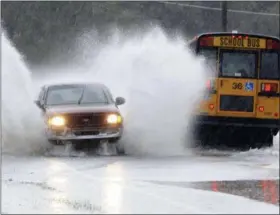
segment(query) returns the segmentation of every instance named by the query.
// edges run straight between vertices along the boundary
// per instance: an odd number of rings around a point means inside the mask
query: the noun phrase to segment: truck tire
[[[50,143],[52,145],[59,145],[58,141],[56,140],[52,140],[48,139],[48,143]]]
[[[119,142],[114,143],[116,144],[116,150],[118,155],[125,155],[125,149],[124,144],[118,141]]]

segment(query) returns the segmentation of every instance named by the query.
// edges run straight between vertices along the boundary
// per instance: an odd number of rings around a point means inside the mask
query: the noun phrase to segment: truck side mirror
[[[124,104],[125,103],[125,99],[122,97],[117,97],[115,102],[117,106],[118,104],[118,106]]]
[[[38,107],[43,110],[44,110],[44,106],[41,104],[39,100],[36,100],[35,103],[37,106]]]

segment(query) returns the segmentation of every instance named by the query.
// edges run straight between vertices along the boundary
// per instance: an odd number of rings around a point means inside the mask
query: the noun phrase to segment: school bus
[[[275,37],[262,35],[231,32],[224,33],[207,33],[197,36],[189,42],[189,47],[194,51],[196,55],[201,55],[205,58],[209,71],[209,75],[206,85],[207,93],[201,102],[196,113],[195,128],[195,137],[203,145],[225,145],[230,146],[237,145],[247,148],[254,148],[269,147],[273,145],[273,137],[279,132],[280,122],[280,39]]]

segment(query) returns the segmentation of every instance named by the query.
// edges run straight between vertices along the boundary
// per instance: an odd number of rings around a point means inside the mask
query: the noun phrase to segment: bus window
[[[216,60],[216,56],[217,50],[215,49],[210,49],[200,48],[199,53],[205,57],[207,59],[212,59]]]
[[[222,52],[221,53],[221,76],[224,77],[234,77],[251,78],[255,78],[256,76],[256,54],[247,52],[228,52],[224,51]]]
[[[280,74],[279,61],[279,57],[278,53],[274,52],[263,52],[261,56],[261,66],[259,78],[262,79],[280,79]]]
[[[216,49],[212,49],[200,48],[199,53],[201,55],[206,59],[206,63],[207,69],[214,74],[218,73],[217,72],[217,51]]]

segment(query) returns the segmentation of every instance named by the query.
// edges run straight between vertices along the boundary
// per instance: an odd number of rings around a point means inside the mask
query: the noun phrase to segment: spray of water
[[[7,38],[4,32],[2,30],[1,39],[1,55],[2,59],[1,61],[2,83],[1,82],[2,104],[1,112],[2,118],[2,149],[4,153],[22,154],[38,152],[41,150],[44,145],[44,140],[42,134],[43,125],[40,119],[40,114],[33,101],[33,86],[30,73],[23,60],[21,55],[19,53]]]
[[[102,48],[94,59],[85,58],[80,60],[75,66],[71,65],[71,68],[58,69],[51,75],[43,75],[43,71],[36,71],[36,82],[37,86],[48,83],[91,81],[103,82],[111,89],[115,97],[122,96],[126,98],[127,102],[125,105],[120,107],[125,119],[125,134],[122,140],[129,154],[177,155],[184,152],[185,142],[191,142],[186,135],[188,122],[194,110],[195,103],[199,100],[203,90],[205,81],[205,69],[203,60],[193,56],[186,46],[186,39],[178,39],[169,40],[161,30],[157,28],[139,37],[129,38],[124,39],[121,34],[116,34],[113,38],[111,42]],[[84,56],[82,49],[79,56]],[[89,45],[89,49],[96,48]],[[87,44],[92,44],[89,40]]]
[[[46,83],[97,81],[107,84],[115,96],[125,96],[127,103],[120,107],[125,119],[125,134],[123,140],[127,150],[131,154],[176,155],[184,153],[185,144],[192,141],[187,131],[194,108],[201,96],[205,81],[207,70],[202,59],[194,57],[185,45],[185,39],[178,39],[169,40],[161,30],[157,28],[136,38],[126,38],[119,34],[115,34],[111,42],[104,46],[99,46],[97,51],[91,41],[83,40],[83,44],[92,44],[77,51],[77,55],[82,57],[69,66],[55,67],[46,66],[34,70],[34,83],[30,77],[30,73],[23,62],[21,56],[2,33],[2,95],[3,137],[4,151],[21,152],[34,152],[45,148],[44,138],[41,134],[42,126],[39,110],[33,103],[34,93],[37,93],[40,86]],[[275,139],[275,146],[272,150],[279,149],[279,135]],[[94,49],[94,57],[85,56],[85,53],[90,53],[89,49]]]

